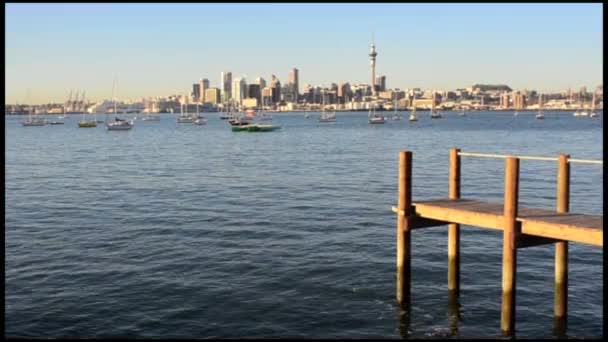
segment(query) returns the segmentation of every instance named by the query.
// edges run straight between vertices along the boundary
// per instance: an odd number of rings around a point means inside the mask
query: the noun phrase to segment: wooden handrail
[[[557,161],[560,159],[557,157],[551,157],[529,156],[516,156],[510,155],[492,154],[484,153],[462,152],[458,152],[458,156],[465,156],[487,158],[504,158],[515,157],[519,159],[534,160],[553,161]],[[599,164],[603,164],[602,160],[575,159],[574,159],[568,158],[568,163],[578,163]]]

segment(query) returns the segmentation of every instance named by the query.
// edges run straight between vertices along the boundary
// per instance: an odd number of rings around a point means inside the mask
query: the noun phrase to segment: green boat
[[[249,125],[239,125],[237,126],[232,126],[231,128],[233,132],[244,132],[248,131],[248,126],[251,126]]]
[[[245,126],[248,132],[265,132],[277,130],[281,128],[282,127],[274,125],[268,124],[253,124]]]

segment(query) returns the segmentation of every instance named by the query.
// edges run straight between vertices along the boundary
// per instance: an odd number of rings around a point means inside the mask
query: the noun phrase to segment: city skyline
[[[377,54],[376,75],[386,75],[387,88],[457,89],[478,83],[510,85],[514,89],[536,89],[542,92],[556,92],[585,86],[591,90],[602,83],[602,4],[527,5],[503,4],[472,5],[420,4],[341,5],[307,4],[6,4],[6,103],[24,102],[29,88],[29,103],[63,102],[70,90],[86,90],[88,98],[98,100],[111,98],[113,77],[118,79],[117,98],[138,98],[190,92],[192,84],[208,78],[210,87],[221,88],[221,72],[228,71],[233,79],[246,78],[249,85],[259,76],[269,81],[274,74],[283,83],[287,83],[290,69],[297,67],[300,92],[305,84],[320,85],[342,82],[371,84],[369,52],[373,31]]]

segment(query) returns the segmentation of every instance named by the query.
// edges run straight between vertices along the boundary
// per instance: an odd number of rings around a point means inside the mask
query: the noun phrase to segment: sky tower
[[[370,56],[370,63],[372,75],[372,95],[376,97],[376,86],[375,81],[376,83],[375,76],[375,69],[376,59],[377,53],[375,49],[374,39],[374,35],[372,33],[372,43],[370,49],[369,58]]]

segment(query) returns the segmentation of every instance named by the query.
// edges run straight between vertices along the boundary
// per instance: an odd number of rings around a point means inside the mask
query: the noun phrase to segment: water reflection
[[[460,305],[458,295],[455,291],[448,291],[448,308],[449,326],[450,336],[458,336],[458,328],[459,322],[461,318],[460,309]]]
[[[408,339],[409,338],[411,334],[410,325],[410,309],[409,307],[407,308],[399,308],[397,309],[398,321],[398,327],[400,336],[404,339]]]

